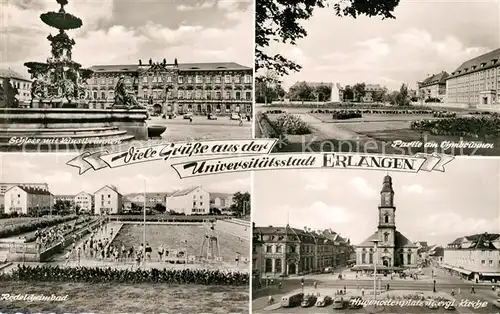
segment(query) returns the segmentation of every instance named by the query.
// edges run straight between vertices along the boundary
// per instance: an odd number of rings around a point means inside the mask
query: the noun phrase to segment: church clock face
[[[390,205],[391,195],[388,193],[384,193],[383,196],[383,205],[387,205],[386,206]]]

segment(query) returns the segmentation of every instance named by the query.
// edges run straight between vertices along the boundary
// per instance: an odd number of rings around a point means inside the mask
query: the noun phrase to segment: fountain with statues
[[[78,141],[85,138],[96,138],[98,143],[106,142],[115,143],[132,140],[143,140],[153,137],[158,137],[166,128],[156,126],[148,128],[146,121],[148,117],[148,111],[139,105],[132,94],[127,91],[122,77],[115,86],[114,103],[110,108],[102,109],[89,108],[89,104],[86,99],[84,84],[92,75],[92,71],[84,68],[72,59],[72,50],[75,42],[65,31],[81,28],[83,24],[81,19],[65,11],[68,0],[56,0],[61,8],[56,12],[48,12],[41,14],[40,18],[46,24],[59,30],[55,36],[51,34],[46,38],[50,41],[51,49],[51,56],[44,62],[27,62],[23,65],[27,67],[33,81],[29,108],[21,108],[13,101],[7,101],[14,97],[2,97],[3,101],[0,107],[0,150],[5,147],[14,147],[12,139],[30,138],[39,150],[43,148],[45,142],[49,148],[53,146],[63,146],[76,148],[81,147],[80,142],[88,146],[90,141]]]

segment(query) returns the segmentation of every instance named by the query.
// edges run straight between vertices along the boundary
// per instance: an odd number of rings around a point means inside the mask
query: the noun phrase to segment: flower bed
[[[263,135],[268,138],[277,138],[280,136],[279,135],[273,126],[273,124],[269,119],[266,113],[257,112],[257,120],[262,130]]]
[[[268,110],[264,113],[269,114],[285,114],[286,112],[286,111],[278,109],[274,110]]]
[[[343,111],[337,111],[332,114],[332,118],[335,120],[343,120],[356,118],[360,118],[362,117],[362,113],[359,111],[358,110],[354,111],[347,111],[341,110]]]
[[[123,283],[182,284],[215,285],[238,286],[249,285],[249,273],[223,271],[218,270],[178,269],[174,270],[166,269],[161,270],[157,269],[152,269],[144,270],[140,269],[134,270],[123,269],[82,267],[72,268],[68,267],[64,268],[56,266],[36,266],[36,267],[20,265],[9,274],[0,274],[0,280],[7,281],[11,280],[15,281],[50,282],[74,282],[97,283],[110,283],[108,282]]]
[[[378,110],[368,109],[354,109],[350,110],[328,109],[317,109],[309,111],[309,113],[318,114],[334,114],[338,112],[356,112],[362,114],[380,114],[397,115],[401,114],[412,115],[430,115],[435,113],[435,110],[419,109],[382,109]]]
[[[278,134],[301,135],[310,134],[311,131],[307,123],[303,121],[300,117],[293,115],[286,114],[282,114],[275,120],[277,121],[272,122],[272,125]]]
[[[469,136],[473,137],[492,136],[500,136],[500,120],[497,115],[492,116],[466,117],[459,117],[436,120],[425,120],[415,121],[411,123],[411,128],[418,131],[426,131],[433,135]]]
[[[433,113],[433,116],[439,118],[453,118],[457,116],[458,115],[454,112],[441,111],[437,111]]]
[[[34,231],[40,228],[44,228],[48,227],[64,222],[76,219],[78,216],[72,215],[70,216],[58,217],[24,223],[12,226],[4,227],[0,230],[0,238],[15,236],[20,234],[29,232]]]

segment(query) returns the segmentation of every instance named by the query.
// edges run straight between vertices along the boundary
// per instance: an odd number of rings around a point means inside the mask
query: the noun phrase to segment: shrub
[[[130,283],[134,284],[138,283],[185,284],[212,285],[241,286],[249,284],[249,273],[216,270],[194,269],[149,269],[145,270],[139,269],[134,270],[124,269],[102,268],[78,267],[75,268],[54,266],[27,266],[19,265],[9,274],[4,273],[0,275],[0,280],[7,281],[57,282],[112,283]]]
[[[298,116],[286,114],[281,114],[276,120],[273,124],[274,128],[279,135],[283,134],[298,135],[310,134],[311,132],[309,127],[306,122],[305,122]]]

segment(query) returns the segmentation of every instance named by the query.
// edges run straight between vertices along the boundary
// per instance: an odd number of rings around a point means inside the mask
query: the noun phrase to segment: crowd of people
[[[34,233],[35,238],[35,242],[37,253],[44,249],[48,248],[60,242],[65,240],[65,235],[69,232],[74,228],[74,224],[65,223],[48,228],[44,229],[39,229]]]

